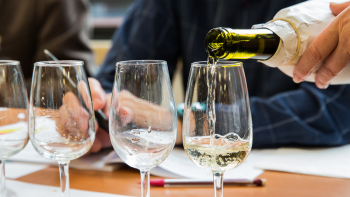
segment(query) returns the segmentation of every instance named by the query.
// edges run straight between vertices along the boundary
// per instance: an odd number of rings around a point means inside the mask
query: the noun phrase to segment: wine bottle
[[[226,60],[231,59],[255,59],[264,64],[271,67],[276,67],[287,75],[292,77],[294,68],[308,46],[335,18],[329,6],[330,2],[334,2],[334,0],[309,0],[283,9],[278,12],[272,20],[264,24],[260,24],[254,25],[250,30],[236,30],[228,28],[216,28],[209,31],[205,40],[205,47],[210,57],[215,61],[222,59]],[[339,75],[332,79],[331,84],[350,84],[350,62]],[[314,82],[318,69],[323,64],[321,63],[309,76],[305,81]],[[348,1],[346,0],[335,0],[339,3]]]
[[[265,60],[270,58],[277,51],[280,41],[280,39],[275,33],[268,29],[246,29],[244,30],[218,27],[220,28],[215,28],[209,31],[205,39],[205,47],[210,57],[216,61],[219,59],[254,59]]]

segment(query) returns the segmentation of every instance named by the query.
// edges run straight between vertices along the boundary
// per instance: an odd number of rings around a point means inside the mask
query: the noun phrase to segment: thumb
[[[127,107],[120,107],[117,111],[119,112],[117,112],[119,116],[119,120],[120,119],[122,125],[120,126],[125,126],[129,123],[131,123],[133,119],[133,114],[134,116],[132,109],[131,109]]]
[[[92,101],[94,106],[94,110],[98,110],[103,108],[106,104],[106,94],[104,90],[102,88],[100,84],[97,80],[93,78],[88,78],[91,92]]]
[[[350,1],[342,3],[330,3],[330,8],[333,14],[337,16],[338,15],[345,9],[350,6]]]

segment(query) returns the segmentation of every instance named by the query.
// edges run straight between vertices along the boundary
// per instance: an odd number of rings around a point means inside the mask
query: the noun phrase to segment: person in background
[[[60,60],[83,60],[84,62],[86,75],[91,77],[94,60],[93,53],[89,46],[88,9],[88,0],[0,0],[0,60],[16,60],[20,61],[29,94],[34,63],[38,61],[45,61],[49,60],[44,53],[44,49],[48,50]],[[101,147],[97,144],[102,141],[105,146],[110,146],[109,137],[106,141],[107,132],[100,132],[95,143],[95,147]],[[92,91],[92,97],[93,101],[98,101],[97,97],[104,96],[106,92]],[[89,78],[89,84],[93,86],[100,83],[93,78]],[[94,106],[100,106],[94,103]]]
[[[167,60],[171,76],[174,72],[178,57],[182,58],[183,67],[184,85],[187,85],[191,62],[207,60],[207,55],[204,48],[204,40],[208,31],[214,27],[249,28],[254,24],[263,23],[272,19],[276,12],[283,8],[301,2],[301,0],[282,1],[278,0],[240,0],[236,1],[224,0],[213,1],[209,0],[136,0],[126,17],[122,26],[112,38],[113,44],[96,78],[101,82],[91,85],[91,92],[101,92],[106,91],[106,98],[102,92],[94,103],[96,108],[102,109],[108,117],[110,97],[115,73],[115,65],[117,61],[127,60],[148,59]],[[349,143],[350,139],[350,101],[350,85],[334,85],[324,90],[319,89],[312,83],[305,82],[298,84],[294,83],[292,79],[276,69],[265,66],[253,60],[245,60],[243,63],[248,86],[253,124],[253,148],[274,148],[284,146],[304,146],[308,147],[325,146],[335,146]],[[179,142],[181,139],[181,124],[179,124]],[[133,114],[141,113],[135,108]],[[102,147],[95,146],[95,151]],[[103,144],[97,140],[97,144]]]
[[[20,61],[28,91],[29,89],[34,66],[34,62],[48,60],[43,51],[47,49],[60,60],[83,60],[85,64],[85,68],[91,68],[94,64],[92,51],[88,45],[89,39],[88,20],[88,10],[87,3],[83,0],[0,0],[0,59],[5,60],[16,60]],[[86,75],[90,76],[89,71]]]
[[[337,16],[333,22],[309,45],[301,59],[294,70],[293,80],[298,83],[305,80],[309,75],[317,66],[320,62],[325,61],[318,71],[315,80],[316,86],[322,89],[326,89],[329,85],[330,81],[341,72],[350,61],[350,42],[349,38],[350,34],[350,1],[338,4],[334,3],[330,3],[330,9],[332,10],[333,14]]]

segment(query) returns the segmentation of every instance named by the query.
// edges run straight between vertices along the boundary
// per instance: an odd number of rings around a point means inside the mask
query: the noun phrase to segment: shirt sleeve
[[[325,90],[318,90],[313,83],[302,83],[300,89],[278,94],[270,98],[265,99],[256,97],[250,98],[252,116],[254,125],[253,130],[253,148],[273,148],[283,146],[336,146],[349,143],[350,139],[350,92],[350,85],[343,85],[331,86]]]
[[[100,82],[106,92],[111,92],[115,74],[115,66],[118,61],[129,60],[166,60],[168,65],[170,78],[173,74],[177,63],[177,58],[179,55],[178,26],[175,20],[175,15],[174,8],[169,0],[136,0],[128,12],[120,29],[117,30],[112,39],[113,44],[112,45],[103,64],[96,77]]]
[[[88,4],[83,0],[39,0],[37,7],[38,14],[37,18],[38,22],[38,27],[37,50],[34,57],[34,61],[38,61],[47,60],[43,52],[45,48],[48,50],[60,60],[80,60],[84,61],[86,74],[90,76],[94,66],[94,59],[92,51],[89,46],[88,10]]]

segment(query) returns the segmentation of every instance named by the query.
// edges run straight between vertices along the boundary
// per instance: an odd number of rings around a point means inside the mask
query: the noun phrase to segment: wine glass
[[[59,166],[61,189],[61,197],[69,197],[69,179],[68,168],[70,160],[75,159],[85,154],[91,147],[95,138],[95,120],[89,85],[84,70],[82,61],[47,61],[35,63],[32,82],[29,113],[30,120],[29,125],[29,135],[32,143],[37,152],[46,158],[57,161]]]
[[[223,175],[225,171],[236,167],[242,163],[248,156],[251,149],[252,139],[252,122],[246,83],[243,67],[241,62],[229,61],[220,61],[213,65],[203,61],[192,63],[185,102],[183,121],[183,142],[187,155],[197,166],[213,171],[215,197],[223,197]]]
[[[4,163],[6,159],[20,152],[26,145],[28,141],[28,122],[27,109],[28,101],[26,88],[20,64],[18,61],[8,61],[0,60],[0,130],[0,196],[6,196],[5,173]]]
[[[150,197],[149,186],[149,172],[151,168],[155,167],[165,160],[173,148],[176,140],[177,128],[176,110],[166,61],[150,60],[143,60],[139,61],[123,61],[117,63],[115,81],[114,83],[110,114],[110,136],[113,147],[124,162],[130,166],[140,170],[141,174],[141,197]]]

